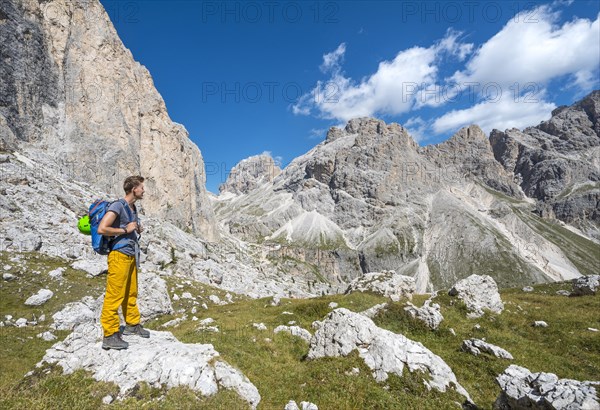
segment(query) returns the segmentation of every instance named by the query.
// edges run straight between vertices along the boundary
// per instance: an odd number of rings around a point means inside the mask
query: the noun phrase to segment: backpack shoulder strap
[[[119,200],[125,209],[128,214],[129,220],[131,223],[133,220],[133,216],[131,212],[131,210],[124,198],[120,198]]]

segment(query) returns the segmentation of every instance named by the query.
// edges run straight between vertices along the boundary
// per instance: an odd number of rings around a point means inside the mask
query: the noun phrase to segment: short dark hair
[[[134,188],[138,186],[142,183],[144,182],[144,177],[137,175],[139,176],[130,176],[126,178],[123,184],[123,188],[126,194],[129,194]]]

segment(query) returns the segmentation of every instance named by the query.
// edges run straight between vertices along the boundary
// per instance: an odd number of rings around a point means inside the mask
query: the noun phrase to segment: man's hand
[[[135,222],[130,222],[126,227],[128,233],[130,233],[135,231],[138,229],[138,225],[137,222],[133,221]]]

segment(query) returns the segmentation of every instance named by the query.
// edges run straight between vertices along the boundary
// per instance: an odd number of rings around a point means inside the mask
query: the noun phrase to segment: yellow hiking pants
[[[108,275],[107,280],[106,293],[100,319],[104,333],[105,338],[119,331],[120,323],[118,312],[120,306],[122,309],[122,313],[127,325],[137,325],[140,321],[140,315],[137,303],[137,273],[135,257],[124,254],[118,251],[111,251],[108,256]]]

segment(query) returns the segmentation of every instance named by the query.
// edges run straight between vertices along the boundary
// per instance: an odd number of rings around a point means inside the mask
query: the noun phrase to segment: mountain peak
[[[266,153],[257,155],[241,160],[231,171],[226,182],[219,187],[220,193],[227,192],[238,194],[245,194],[262,184],[272,182],[274,178],[281,173],[281,169],[271,156]]]

